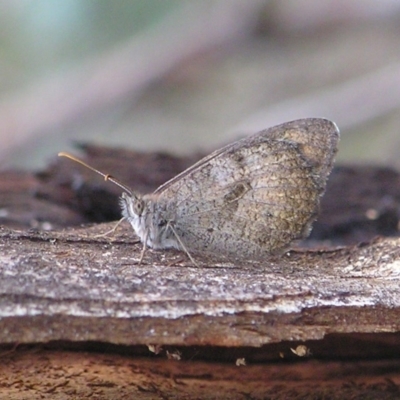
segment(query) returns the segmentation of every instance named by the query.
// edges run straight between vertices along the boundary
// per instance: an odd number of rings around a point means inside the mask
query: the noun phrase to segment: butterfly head
[[[122,210],[122,214],[123,218],[127,220],[131,225],[134,230],[141,240],[142,242],[148,240],[148,227],[146,226],[148,213],[148,205],[147,201],[137,194],[133,193],[129,193],[123,192],[120,199],[120,205]],[[149,242],[148,244],[150,247],[151,245]]]
[[[134,194],[130,194],[123,192],[120,200],[120,204],[122,209],[122,214],[125,218],[129,220],[139,218],[142,216],[144,209],[145,204],[143,199],[139,196]]]

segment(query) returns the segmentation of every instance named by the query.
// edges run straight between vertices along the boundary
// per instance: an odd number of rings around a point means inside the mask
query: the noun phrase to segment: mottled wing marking
[[[202,160],[158,189],[159,201],[167,201],[174,227],[189,250],[223,254],[240,258],[260,258],[269,253],[283,250],[291,241],[307,234],[318,210],[319,198],[325,188],[327,177],[331,170],[338,140],[338,132],[336,126],[329,121],[321,119],[306,119],[286,123],[259,133],[225,147]]]

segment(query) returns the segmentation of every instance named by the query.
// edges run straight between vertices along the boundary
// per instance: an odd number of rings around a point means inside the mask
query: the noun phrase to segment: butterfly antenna
[[[111,175],[109,174],[105,174],[102,172],[87,164],[81,160],[68,153],[63,152],[59,152],[57,156],[68,158],[80,164],[98,174],[102,176],[103,176],[105,181],[109,181],[113,183],[125,191],[131,196],[133,196],[132,190]]]

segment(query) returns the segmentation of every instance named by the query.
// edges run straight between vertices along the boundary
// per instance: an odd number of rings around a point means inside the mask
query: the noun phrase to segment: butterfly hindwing
[[[339,136],[337,128],[332,122],[322,119],[305,119],[286,123],[258,133],[227,146],[213,153],[159,188],[156,192],[160,202],[167,202],[172,225],[188,250],[211,253],[217,253],[238,258],[260,258],[266,254],[282,250],[293,240],[307,235],[318,210],[319,199],[325,188],[327,177],[331,170]]]

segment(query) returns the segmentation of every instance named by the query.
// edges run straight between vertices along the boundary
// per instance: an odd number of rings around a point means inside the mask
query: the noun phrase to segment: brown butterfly
[[[160,187],[153,194],[141,195],[134,192],[111,176],[98,171],[72,156],[65,153],[58,154],[75,160],[120,186],[124,191],[121,197],[122,216],[130,223],[144,245],[141,260],[146,248],[161,249],[174,248],[185,251],[194,264],[193,253],[208,254],[228,260],[260,260],[273,253],[284,251],[293,240],[307,237],[318,211],[320,198],[325,189],[327,180],[332,168],[339,138],[339,130],[333,122],[318,118],[308,118],[285,123],[265,130],[228,145],[207,156]]]

